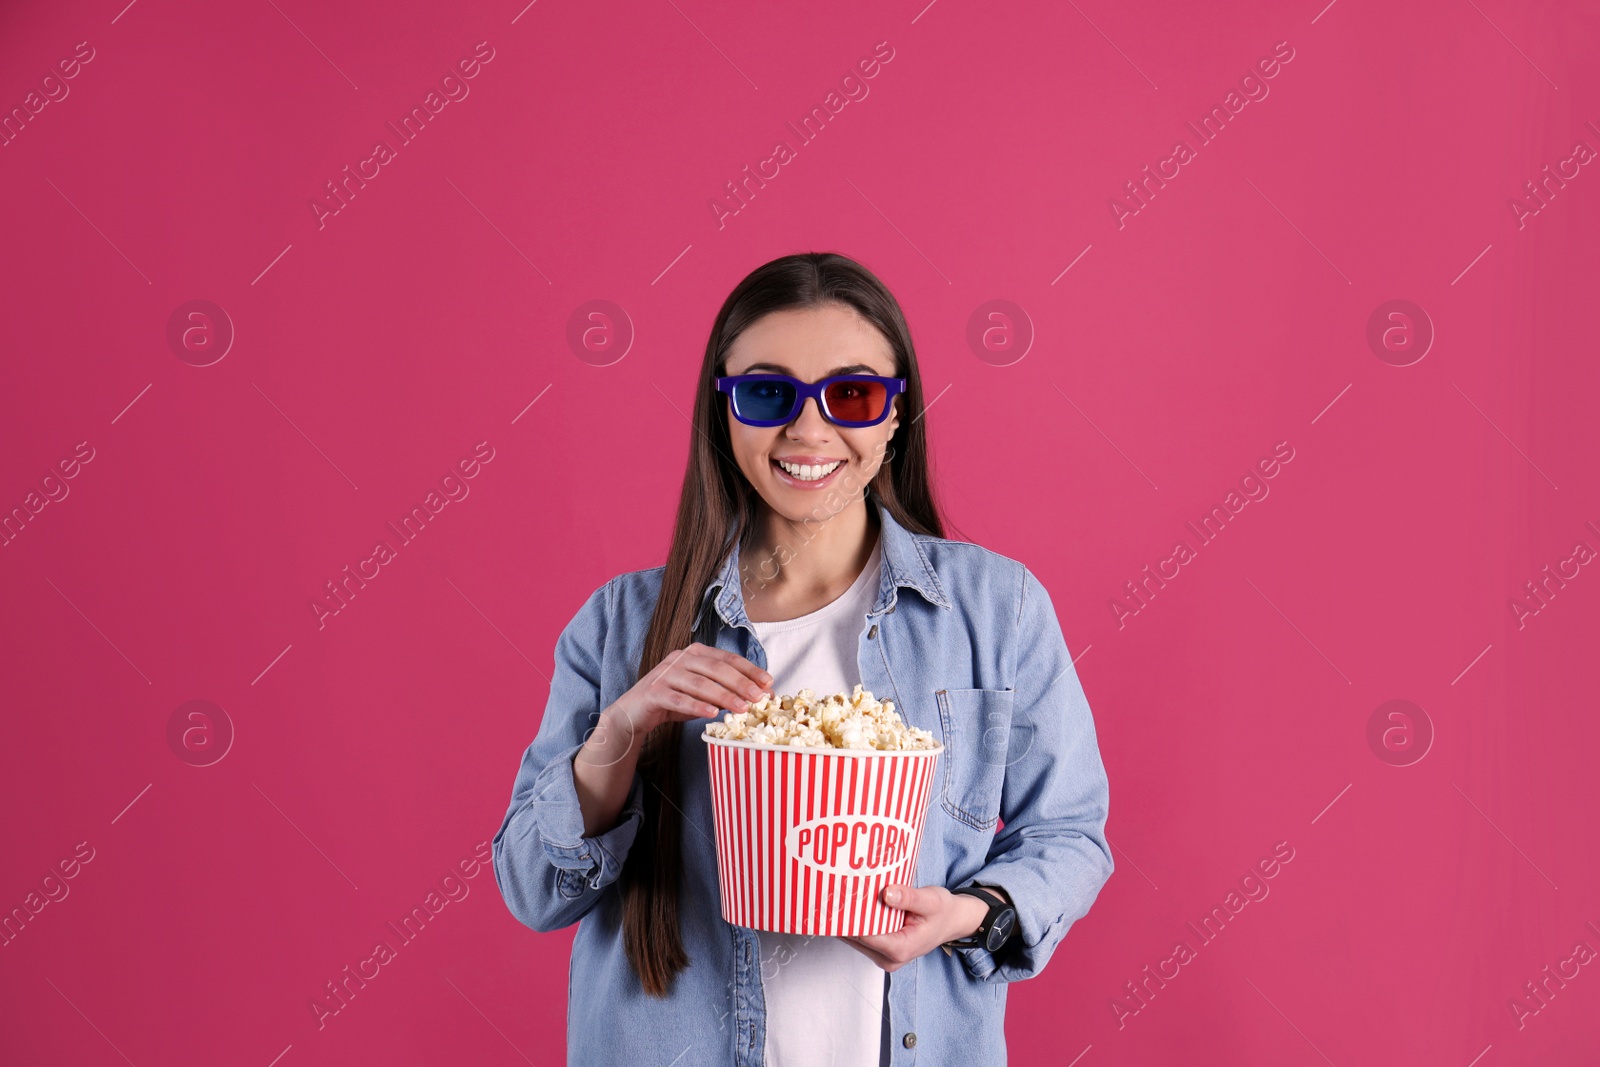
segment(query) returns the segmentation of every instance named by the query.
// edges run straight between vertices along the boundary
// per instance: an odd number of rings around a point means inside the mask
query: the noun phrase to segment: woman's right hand
[[[574,783],[583,817],[585,836],[593,837],[615,826],[628,794],[646,736],[659,724],[715,717],[720,708],[743,710],[771,684],[771,676],[746,658],[697,642],[668,656],[600,714],[600,723],[590,732],[574,759]]]
[[[712,718],[723,708],[741,712],[768,690],[773,676],[746,658],[696,641],[683,649],[672,652],[602,713],[612,728],[641,739],[662,723]]]

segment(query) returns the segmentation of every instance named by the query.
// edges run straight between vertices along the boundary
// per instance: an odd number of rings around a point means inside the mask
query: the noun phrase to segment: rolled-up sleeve
[[[1012,726],[1006,750],[1000,816],[1004,824],[988,851],[984,867],[963,882],[1003,887],[1017,910],[1019,930],[998,957],[981,947],[956,950],[972,977],[990,981],[1016,981],[1038,975],[1071,925],[1088,911],[1115,867],[1104,830],[1110,794],[1091,712],[1048,593],[1034,575],[1024,567],[1019,602],[1018,654]]]
[[[601,675],[612,581],[590,596],[558,638],[549,699],[536,737],[523,754],[506,816],[493,841],[494,872],[502,896],[515,918],[541,933],[559,929],[581,920],[618,876],[643,819],[643,782],[637,771],[616,825],[598,836],[586,837],[573,773],[573,759],[598,720],[601,707]]]

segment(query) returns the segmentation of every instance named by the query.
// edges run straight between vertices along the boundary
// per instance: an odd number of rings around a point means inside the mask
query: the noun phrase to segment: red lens
[[[831,416],[837,421],[866,423],[877,419],[884,411],[887,393],[886,387],[881,382],[844,380],[834,382],[825,389],[826,406]]]

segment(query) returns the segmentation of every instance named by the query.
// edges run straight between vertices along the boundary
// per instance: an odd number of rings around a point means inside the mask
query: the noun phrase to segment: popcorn
[[[819,699],[809,687],[794,695],[765,694],[746,711],[727,714],[723,720],[705,725],[704,736],[797,748],[828,748],[889,751],[928,750],[938,746],[931,732],[905,723],[894,709],[893,701],[878,701],[858,683],[849,696],[839,693]]]

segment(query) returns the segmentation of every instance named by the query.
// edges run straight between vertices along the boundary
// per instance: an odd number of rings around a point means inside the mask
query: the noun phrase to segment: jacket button
[[[867,636],[869,640],[875,638],[878,631],[878,627],[877,624],[873,624],[869,630]]]
[[[917,1043],[917,1035],[913,1032],[907,1032],[903,1038],[903,1046],[909,1049],[915,1048]]]

